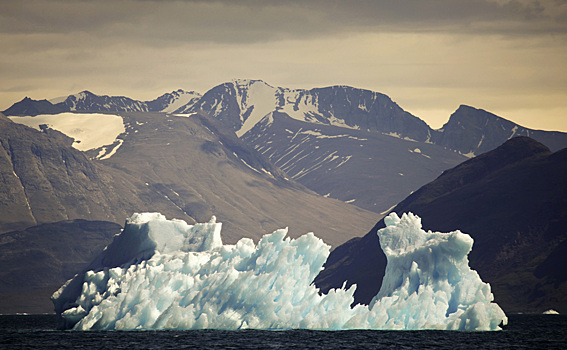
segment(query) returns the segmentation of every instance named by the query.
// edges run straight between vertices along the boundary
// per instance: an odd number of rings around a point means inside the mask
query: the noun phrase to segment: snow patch
[[[395,208],[397,204],[395,204],[393,205],[385,211],[380,213],[382,215],[388,214],[391,210]]]
[[[81,151],[85,151],[97,148],[114,143],[118,135],[125,132],[122,116],[115,115],[92,113],[59,113],[61,114],[17,117],[9,117],[12,121],[40,130],[40,125],[47,125],[51,128],[57,130],[74,139],[73,147]]]
[[[237,101],[239,101],[241,113],[245,112],[250,108],[254,108],[247,119],[243,121],[243,125],[236,133],[239,138],[252,128],[267,115],[273,111],[274,111],[276,103],[276,89],[261,81],[235,80],[233,83],[237,92]]]
[[[194,102],[202,96],[198,93],[193,91],[189,92],[181,90],[178,90],[171,94],[174,96],[168,106],[161,110],[160,112],[171,113],[185,106],[193,101]]]
[[[97,159],[103,160],[108,159],[114,155],[124,142],[122,139],[118,139],[118,144],[108,153],[101,156],[100,152],[99,155],[98,154]],[[106,148],[103,150],[106,151]]]

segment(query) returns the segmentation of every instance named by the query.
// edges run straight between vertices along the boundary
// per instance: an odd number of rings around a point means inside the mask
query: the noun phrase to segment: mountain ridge
[[[463,154],[477,154],[484,153],[496,148],[507,140],[517,136],[526,136],[535,139],[544,144],[554,151],[567,147],[565,143],[565,133],[554,131],[535,130],[524,127],[511,121],[484,110],[465,105],[460,105],[458,109],[452,114],[447,122],[439,130],[440,132],[435,134],[432,140],[436,144],[458,150]]]
[[[134,111],[163,112],[182,114],[195,112],[202,109],[234,130],[240,138],[266,115],[273,111],[285,112],[292,118],[319,124],[324,124],[374,131],[411,140],[435,143],[469,156],[486,152],[514,136],[529,136],[545,144],[554,151],[567,147],[567,133],[530,129],[483,110],[462,104],[452,115],[441,129],[433,129],[418,117],[405,111],[388,96],[379,92],[342,85],[308,89],[292,89],[272,86],[261,80],[236,79],[213,87],[204,94],[177,90],[160,96],[152,101],[138,101],[122,96],[99,96],[86,91],[68,97],[62,102],[53,105],[47,100],[38,101],[25,98],[4,111],[4,115],[24,115],[51,114],[66,111],[101,112]],[[182,106],[173,105],[181,100],[180,95],[190,95]]]

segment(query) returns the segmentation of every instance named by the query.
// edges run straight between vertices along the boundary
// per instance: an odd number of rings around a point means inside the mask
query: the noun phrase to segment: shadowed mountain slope
[[[508,141],[495,150],[481,155],[443,173],[439,178],[415,192],[395,207],[392,211],[400,214],[410,212],[421,216],[424,229],[447,232],[458,229],[471,235],[475,241],[472,251],[469,256],[471,267],[479,272],[483,279],[491,284],[496,301],[508,312],[542,312],[551,308],[563,312],[567,312],[567,279],[563,269],[566,265],[567,212],[567,148],[552,154],[544,145],[526,137],[517,137]],[[381,219],[367,235],[352,240],[334,250],[326,263],[326,269],[316,278],[316,284],[325,290],[339,286],[348,279],[347,285],[359,284],[355,297],[357,303],[368,303],[380,288],[386,262],[380,249],[376,231],[385,226]]]
[[[72,220],[38,225],[24,230],[0,234],[0,293],[0,313],[46,313],[53,312],[53,306],[49,299],[52,293],[86,266],[94,256],[100,252],[110,241],[114,235],[120,232],[121,226],[115,223],[100,221]]]

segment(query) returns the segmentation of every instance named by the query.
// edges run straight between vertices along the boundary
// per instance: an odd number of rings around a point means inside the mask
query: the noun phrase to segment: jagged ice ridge
[[[377,232],[389,263],[381,290],[368,306],[358,305],[351,308],[355,287],[332,290],[326,295],[320,295],[317,288],[311,283],[326,261],[330,247],[310,232],[296,239],[286,238],[287,228],[265,235],[257,244],[245,237],[234,245],[223,245],[220,234],[221,226],[214,218],[208,223],[190,225],[180,220],[168,220],[159,213],[133,214],[124,229],[84,272],[77,275],[58,290],[52,297],[63,327],[79,330],[146,329],[242,329],[246,328],[267,329],[437,329],[460,330],[496,330],[508,321],[501,308],[494,303],[490,288],[468,264],[468,256],[474,240],[468,235],[457,231],[449,233],[425,232],[421,226],[421,219],[413,214],[404,214],[400,219],[394,212],[385,219],[387,227]]]

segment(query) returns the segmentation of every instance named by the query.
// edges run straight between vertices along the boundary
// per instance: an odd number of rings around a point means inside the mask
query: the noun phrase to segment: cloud
[[[16,1],[3,1],[0,5],[0,33],[86,33],[109,41],[132,40],[149,45],[170,45],[179,42],[207,41],[219,43],[240,43],[268,41],[282,39],[317,37],[364,31],[377,32],[409,32],[414,31],[500,34],[505,35],[534,35],[544,33],[567,33],[567,5],[563,1],[477,0],[384,0],[332,1],[324,0],[296,1],[249,0],[239,1],[189,1],[109,0],[87,1],[43,0],[20,0]]]
[[[439,118],[446,120],[450,111],[463,103],[490,110],[501,111],[521,110],[525,111],[566,110],[567,72],[567,2],[552,0],[310,0],[241,0],[174,1],[128,0],[73,1],[69,0],[0,0],[0,61],[3,83],[0,89],[0,110],[27,95],[33,98],[51,98],[87,89],[100,94],[126,95],[141,100],[152,99],[162,93],[182,88],[204,92],[214,85],[235,78],[258,78],[271,84],[294,88],[307,88],[337,84],[356,86],[386,93],[410,111],[446,111]]]

